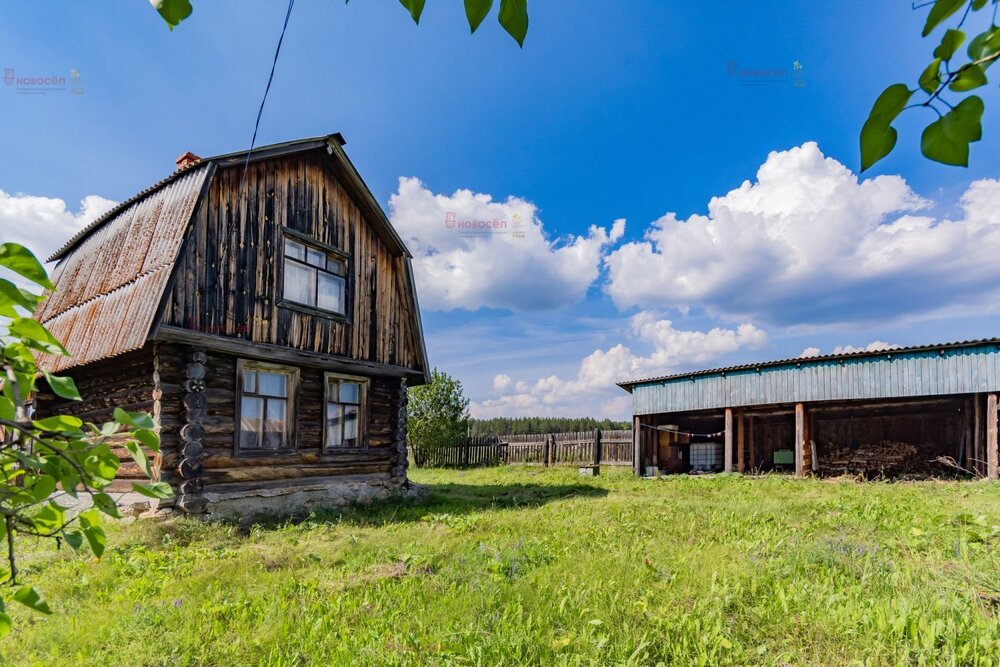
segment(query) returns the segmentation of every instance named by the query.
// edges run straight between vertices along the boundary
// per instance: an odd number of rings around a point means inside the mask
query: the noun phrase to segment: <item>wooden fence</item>
[[[603,465],[631,465],[633,453],[632,430],[603,430],[597,429],[592,431],[502,436],[475,436],[462,439],[454,444],[438,446],[430,449],[417,449],[410,452],[411,462],[420,467],[467,467],[496,466],[508,464],[530,464],[547,466],[593,464],[598,462]]]

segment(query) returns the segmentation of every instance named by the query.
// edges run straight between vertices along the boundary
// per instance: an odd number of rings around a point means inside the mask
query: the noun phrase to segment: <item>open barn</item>
[[[618,385],[632,393],[633,411],[634,466],[636,474],[732,471],[746,472],[793,471],[798,475],[922,476],[972,474],[998,479],[998,421],[997,396],[1000,391],[1000,339],[982,340],[773,361],[622,382]]]

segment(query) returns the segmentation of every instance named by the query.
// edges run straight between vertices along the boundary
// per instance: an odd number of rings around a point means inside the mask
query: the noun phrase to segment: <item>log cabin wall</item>
[[[251,162],[241,189],[244,167],[219,167],[194,217],[171,292],[165,301],[161,324],[210,334],[419,370],[423,370],[415,303],[409,297],[410,286],[405,255],[390,249],[348,191],[332,160],[321,150]],[[285,228],[348,254],[347,309],[344,318],[335,318],[281,305],[282,238]]]
[[[240,453],[236,452],[238,356],[179,344],[156,343],[157,368],[164,395],[163,406],[164,443],[175,453],[172,462],[183,461],[182,452],[191,444],[180,442],[191,413],[184,400],[191,393],[185,385],[193,356],[204,353],[204,413],[199,419],[200,457],[196,464],[177,472],[174,480],[183,507],[187,490],[205,501],[196,501],[188,511],[206,510],[211,514],[278,512],[306,507],[312,502],[299,496],[287,505],[281,500],[300,492],[316,494],[315,504],[340,504],[358,499],[348,486],[373,485],[381,488],[360,492],[382,495],[404,484],[406,467],[405,432],[405,381],[394,377],[369,377],[364,417],[365,448],[323,452],[324,412],[324,368],[299,366],[299,381],[294,396],[294,447],[291,451]],[[328,503],[330,488],[340,495]]]
[[[44,416],[59,414],[76,416],[85,421],[99,424],[113,420],[114,407],[119,407],[130,412],[141,411],[150,413],[154,419],[160,420],[163,412],[161,400],[162,394],[157,382],[152,346],[148,345],[141,349],[127,353],[113,359],[96,362],[64,371],[60,375],[73,377],[81,396],[81,401],[71,401],[60,398],[51,393],[42,380],[35,400],[37,415]],[[108,440],[121,461],[121,468],[108,491],[127,494],[133,481],[148,480],[122,444],[127,436],[123,433]],[[162,434],[161,453],[152,459],[154,478],[162,478],[166,481],[170,479],[169,468],[174,458],[169,431]],[[154,505],[161,506],[170,505],[170,501],[157,503],[137,494],[131,494],[122,500],[124,505],[137,503],[145,509]]]

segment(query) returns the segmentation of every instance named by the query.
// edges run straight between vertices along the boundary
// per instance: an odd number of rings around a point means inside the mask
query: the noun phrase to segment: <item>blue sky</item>
[[[395,2],[298,1],[293,12],[257,143],[342,131],[347,150],[374,192],[416,247],[426,330],[432,362],[462,378],[480,414],[622,414],[627,408],[608,379],[592,369],[640,372],[716,365],[880,342],[903,344],[996,335],[998,322],[989,266],[980,256],[957,264],[955,254],[980,252],[998,237],[986,228],[993,193],[977,190],[978,213],[964,214],[959,202],[972,183],[1000,175],[996,85],[986,93],[985,140],[974,145],[970,169],[949,168],[921,159],[917,146],[928,111],[911,111],[899,122],[900,146],[864,178],[888,175],[880,187],[857,189],[822,157],[858,170],[857,134],[875,97],[890,82],[915,80],[934,45],[918,36],[925,16],[906,1],[703,3],[617,1],[530,4],[531,27],[523,51],[490,18],[470,37],[459,2],[429,2],[419,28]],[[0,64],[23,75],[79,73],[78,94],[19,95],[0,87],[4,126],[0,187],[11,206],[36,202],[67,226],[80,223],[84,197],[121,201],[167,174],[183,150],[209,155],[247,147],[285,8],[283,3],[195,1],[193,16],[171,33],[146,3],[4,3],[0,23]],[[534,236],[523,245],[442,237],[435,208],[502,217],[520,211]],[[886,273],[878,228],[906,216],[959,221],[968,234],[957,241],[952,230],[906,228],[892,237],[907,265]],[[853,242],[816,271],[775,269],[791,249],[825,263],[809,243],[830,228]],[[465,294],[456,296],[427,276],[434,266],[481,266],[483,257],[503,258]],[[725,204],[732,210],[696,234],[690,216],[708,214],[709,202],[755,179],[766,162],[775,181]],[[837,178],[844,182],[820,212],[808,213],[808,203]],[[647,252],[636,246],[666,213],[676,213]],[[460,189],[491,197],[461,204]],[[853,277],[844,265],[882,265]],[[789,74],[771,82],[758,73],[778,69]],[[712,237],[738,253],[702,245]],[[399,178],[417,179],[404,195]],[[556,261],[569,275],[546,273]],[[0,216],[7,236],[15,218]],[[750,210],[759,193],[765,210]],[[834,216],[841,200],[854,202]]]

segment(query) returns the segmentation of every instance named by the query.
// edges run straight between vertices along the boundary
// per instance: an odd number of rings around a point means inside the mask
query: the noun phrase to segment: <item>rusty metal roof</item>
[[[184,169],[118,206],[79,234],[55,255],[64,257],[51,276],[57,288],[38,309],[36,316],[69,351],[70,357],[43,355],[40,361],[50,370],[57,371],[138,349],[145,343],[195,208],[212,169],[209,164],[200,163]]]

